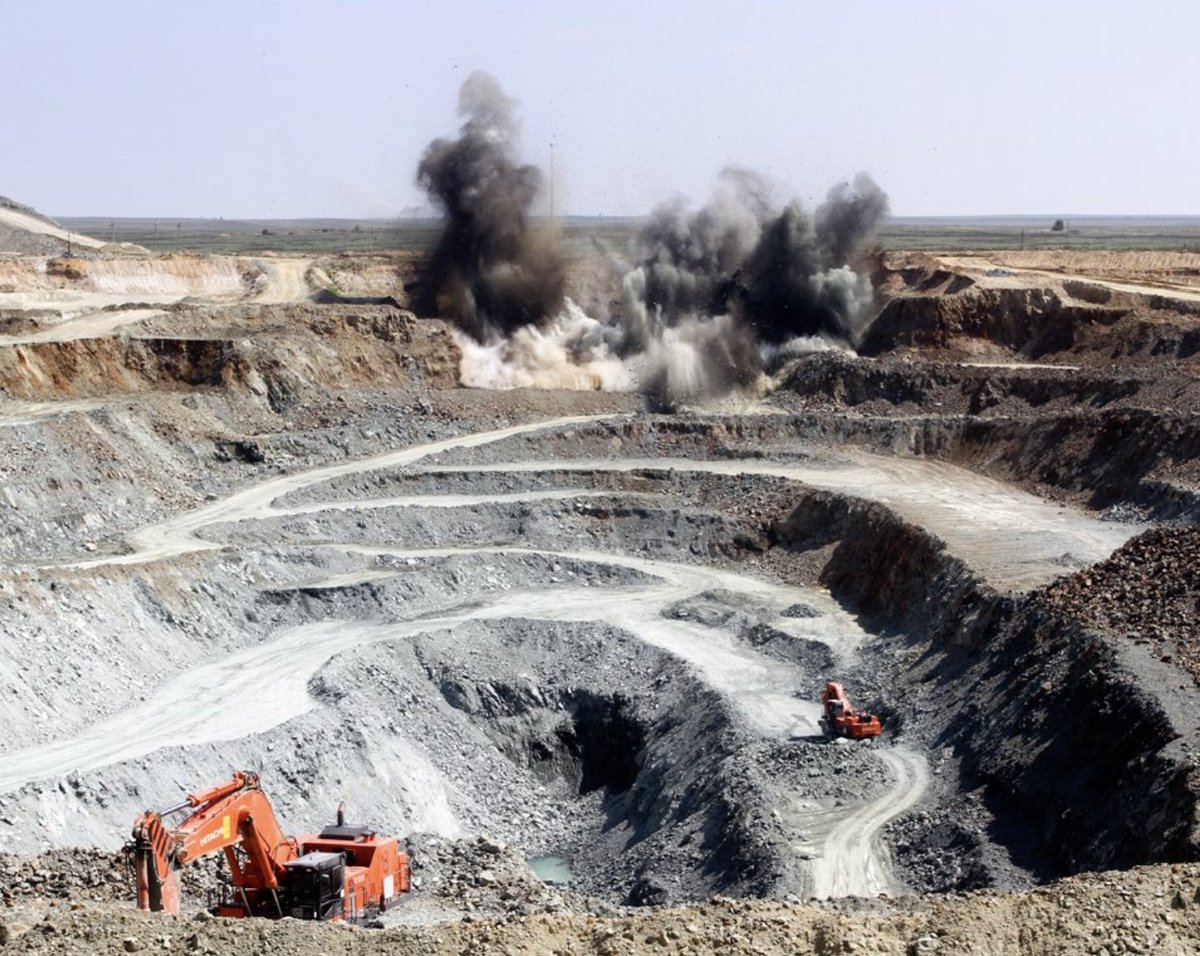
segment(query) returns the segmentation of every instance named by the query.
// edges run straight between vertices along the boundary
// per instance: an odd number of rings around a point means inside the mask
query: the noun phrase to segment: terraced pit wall
[[[1143,394],[1160,386],[1153,376],[1133,370],[1117,376],[1086,372],[971,369],[950,365],[929,365],[918,376],[896,365],[858,362],[831,354],[799,364],[783,387],[801,399],[859,409],[867,414],[849,418],[810,413],[795,420],[797,434],[809,430],[832,440],[849,441],[886,453],[936,458],[969,467],[1006,480],[1034,484],[1076,497],[1091,508],[1101,509],[1120,503],[1136,506],[1151,520],[1200,522],[1200,493],[1186,481],[1172,480],[1172,471],[1192,468],[1200,456],[1200,422],[1195,415],[1157,407]],[[906,414],[907,410],[944,408],[943,414]],[[1187,382],[1177,388],[1196,389]]]
[[[252,340],[243,329],[231,328],[226,336],[211,328],[199,335],[156,333],[153,329],[135,328],[132,334],[21,344],[0,351],[0,387],[17,399],[44,399],[106,395],[115,392],[169,391],[196,388],[223,387],[264,397],[275,411],[297,401],[304,391],[325,387],[418,384],[447,388],[457,384],[457,352],[440,322],[418,322],[410,313],[374,306],[280,306],[274,320],[266,311]],[[191,321],[185,312],[173,321]]]
[[[1155,360],[1193,358],[1200,350],[1200,332],[1190,318],[1200,312],[1200,300],[1189,301],[1156,294],[1115,292],[1105,286],[1081,281],[1064,281],[1061,293],[1053,288],[976,288],[965,277],[935,272],[926,282],[886,301],[857,350],[864,356],[878,356],[900,349],[955,349],[967,338],[986,345],[992,351],[1009,350],[1032,360],[1067,353],[1133,357]]]
[[[1123,646],[1087,630],[1083,623],[1048,611],[1039,591],[1022,598],[996,593],[974,578],[963,564],[946,554],[941,542],[882,507],[842,495],[818,492],[806,495],[775,529],[776,543],[800,553],[834,545],[820,575],[833,594],[885,632],[884,652],[896,660],[912,660],[892,674],[893,712],[922,713],[921,730],[932,747],[951,747],[962,761],[966,789],[982,782],[994,807],[1016,815],[1035,838],[1043,856],[1064,873],[1200,858],[1200,833],[1196,816],[1200,778],[1193,756],[1181,748],[1177,739],[1195,732],[1195,719],[1163,693],[1185,676],[1132,644]]]

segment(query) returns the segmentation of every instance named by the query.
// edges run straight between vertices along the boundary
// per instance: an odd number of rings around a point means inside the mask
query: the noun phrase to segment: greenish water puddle
[[[547,884],[568,885],[572,879],[572,874],[569,862],[562,857],[551,855],[532,858],[528,861],[531,868],[537,877]]]

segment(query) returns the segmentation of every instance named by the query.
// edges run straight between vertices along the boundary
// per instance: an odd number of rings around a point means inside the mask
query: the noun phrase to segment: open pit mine
[[[754,331],[699,372],[671,365],[680,349],[711,358],[722,324],[690,338],[660,311],[597,344],[585,301],[645,301],[661,256],[615,272],[608,255],[567,263],[552,278],[571,303],[555,325],[470,325],[454,311],[478,295],[435,296],[421,255],[167,255],[89,241],[15,206],[1,207],[0,285],[0,952],[451,953],[1192,953],[1200,951],[1200,532],[1200,253],[874,253],[809,284],[856,321],[806,329],[807,348],[792,349],[757,317],[792,293],[737,289],[734,321]],[[235,797],[209,792],[252,771],[278,818],[219,808],[178,871],[179,913],[144,911],[123,848],[139,815],[199,798],[171,820]],[[255,896],[256,911],[293,899],[293,881],[336,869],[337,920],[219,918],[207,908],[246,864],[269,821],[272,833],[305,833],[318,859],[285,853],[277,895]],[[402,853],[369,878],[370,913],[350,906],[356,846],[387,846]],[[879,733],[833,734],[821,697],[832,680]]]

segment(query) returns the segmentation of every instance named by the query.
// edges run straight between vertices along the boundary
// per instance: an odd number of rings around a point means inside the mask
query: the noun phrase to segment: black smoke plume
[[[887,212],[886,196],[865,174],[834,188],[812,213],[796,201],[778,209],[763,179],[748,170],[732,167],[720,175],[710,203],[693,212],[682,199],[659,206],[638,238],[632,266],[622,266],[621,309],[610,311],[608,294],[591,316],[565,296],[565,261],[556,233],[529,220],[541,183],[541,172],[516,160],[514,104],[488,74],[476,72],[462,85],[459,112],[467,117],[458,139],[431,142],[419,165],[418,180],[444,214],[445,227],[413,297],[418,310],[451,318],[463,332],[462,381],[475,386],[640,388],[662,407],[723,395],[733,390],[758,386],[782,358],[807,349],[857,346],[875,298],[869,276],[857,270],[861,253]]]
[[[445,228],[418,284],[416,307],[422,311],[447,317],[479,341],[509,335],[523,326],[539,325],[562,310],[565,296],[565,261],[556,239],[545,229],[532,226],[529,213],[541,187],[541,173],[535,166],[518,164],[513,154],[518,127],[514,115],[515,101],[506,96],[493,76],[477,71],[467,78],[460,90],[459,113],[467,117],[457,140],[437,139],[428,146],[418,168],[418,181],[445,215]]]
[[[643,252],[639,265],[626,275],[623,289],[630,344],[637,346],[686,319],[730,315],[736,320],[734,328],[751,331],[755,340],[765,346],[782,346],[798,338],[818,338],[849,346],[856,345],[874,302],[870,277],[855,271],[853,263],[887,214],[887,197],[865,173],[831,190],[825,202],[810,215],[797,200],[776,212],[768,201],[765,183],[744,169],[724,172],[710,204],[691,214],[677,202],[657,209],[641,237]],[[759,371],[758,360],[740,368],[740,377],[751,377]],[[753,354],[742,347],[740,355]]]

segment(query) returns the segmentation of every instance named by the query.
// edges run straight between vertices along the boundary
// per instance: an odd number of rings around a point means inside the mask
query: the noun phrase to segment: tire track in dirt
[[[820,852],[811,865],[812,895],[821,899],[845,896],[872,896],[894,890],[890,856],[881,838],[882,828],[889,821],[911,808],[921,799],[930,782],[928,766],[923,756],[906,747],[894,746],[877,750],[875,754],[890,770],[896,782],[886,793],[836,821],[823,838]]]

